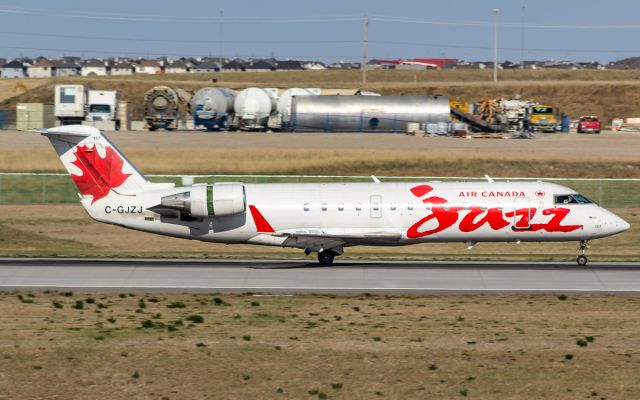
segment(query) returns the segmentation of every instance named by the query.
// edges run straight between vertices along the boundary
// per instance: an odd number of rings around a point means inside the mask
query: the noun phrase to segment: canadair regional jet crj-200
[[[151,183],[119,151],[100,130],[89,126],[70,125],[38,131],[49,139],[80,192],[81,203],[91,217],[95,220],[141,231],[188,239],[231,244],[239,243],[299,248],[307,254],[317,251],[320,264],[328,265],[350,245],[397,246],[428,242],[465,242],[472,246],[479,242],[526,242],[579,241],[578,265],[587,264],[586,252],[588,240],[611,236],[629,229],[629,224],[619,217],[572,190],[560,185],[541,182],[438,182],[390,183],[284,183],[262,184],[216,183],[177,187],[172,183]]]

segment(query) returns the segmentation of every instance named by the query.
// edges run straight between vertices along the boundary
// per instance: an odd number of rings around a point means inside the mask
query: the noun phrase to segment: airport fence
[[[0,204],[65,204],[78,202],[77,189],[67,173],[0,173]],[[604,207],[613,208],[627,208],[640,207],[640,179],[581,179],[559,178],[493,178],[497,181],[518,180],[534,181],[541,180],[567,186],[583,194]],[[197,183],[232,182],[257,183],[265,183],[288,182],[293,183],[316,182],[369,182],[373,179],[368,176],[318,176],[296,175],[145,175],[153,182],[171,182],[180,187]],[[470,177],[378,176],[381,181],[391,182],[463,181],[481,181],[485,178]]]

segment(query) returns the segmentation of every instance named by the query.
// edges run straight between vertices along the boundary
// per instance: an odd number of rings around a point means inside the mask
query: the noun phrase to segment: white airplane
[[[578,265],[587,265],[586,249],[589,240],[611,236],[629,229],[630,224],[569,188],[560,185],[542,182],[495,182],[488,177],[486,182],[446,182],[382,183],[375,179],[370,183],[278,183],[266,184],[214,183],[177,187],[172,183],[153,183],[148,181],[97,128],[74,125],[37,131],[48,137],[79,191],[82,205],[94,220],[137,230],[181,238],[230,244],[243,243],[304,249],[305,253],[317,252],[320,264],[329,266],[345,247],[360,245],[397,246],[428,242],[465,242],[471,247],[479,242],[524,242],[579,241]]]

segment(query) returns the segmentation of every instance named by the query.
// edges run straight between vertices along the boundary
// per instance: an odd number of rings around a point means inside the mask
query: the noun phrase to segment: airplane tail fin
[[[61,160],[77,187],[84,200],[90,199],[92,204],[104,198],[115,195],[128,196],[133,196],[142,191],[149,182],[100,130],[94,127],[79,125],[68,125],[54,128],[37,130],[41,134],[48,137]]]

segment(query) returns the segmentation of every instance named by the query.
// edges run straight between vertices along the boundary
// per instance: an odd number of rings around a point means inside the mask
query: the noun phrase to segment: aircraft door
[[[371,218],[381,218],[382,214],[382,200],[380,195],[371,195],[370,198],[370,214]]]
[[[518,197],[514,199],[513,227],[516,230],[525,230],[530,229],[531,225],[532,210],[529,198],[527,197]]]

